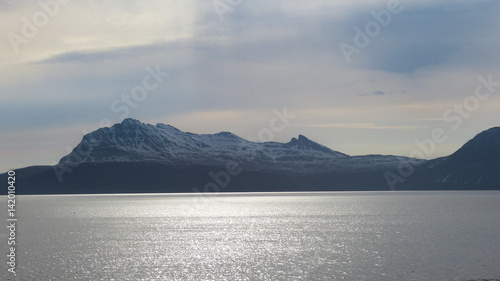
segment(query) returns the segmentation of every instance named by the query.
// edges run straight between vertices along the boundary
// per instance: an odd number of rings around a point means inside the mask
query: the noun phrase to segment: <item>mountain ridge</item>
[[[192,165],[225,166],[227,161],[232,160],[239,162],[248,170],[271,170],[303,172],[326,171],[331,167],[338,166],[339,159],[347,159],[351,156],[331,149],[300,135],[286,143],[272,142],[254,142],[246,140],[230,132],[221,132],[213,134],[198,134],[182,131],[172,126],[159,123],[154,126],[129,118],[108,128],[101,128],[84,136],[81,143],[69,154],[61,159],[59,163],[63,164],[72,158],[79,159],[79,163],[132,162],[152,161],[165,164],[186,165]],[[361,162],[346,161],[344,165],[355,165],[360,166]],[[368,162],[363,168],[369,169],[372,164]],[[397,159],[389,156],[396,165]]]
[[[392,189],[384,175],[388,172],[396,175],[401,173],[402,164],[415,162],[415,172],[397,184],[396,189],[406,190],[481,189],[500,189],[500,127],[495,127],[481,132],[450,156],[429,160],[424,160],[392,155],[371,155],[351,156],[329,148],[300,135],[286,143],[272,142],[253,142],[242,138],[230,132],[221,132],[213,134],[198,134],[182,131],[172,126],[159,123],[155,125],[146,124],[134,119],[127,119],[110,127],[100,128],[84,136],[79,144],[55,166],[35,166],[18,169],[20,192],[26,194],[160,192],[190,192],[203,191],[204,184],[227,178],[227,184],[222,191],[323,191],[346,190],[387,190]],[[240,171],[233,175],[229,168]],[[4,173],[0,178],[7,177]]]

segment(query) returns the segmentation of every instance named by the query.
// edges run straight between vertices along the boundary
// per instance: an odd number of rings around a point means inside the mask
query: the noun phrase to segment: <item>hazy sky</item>
[[[232,132],[246,139],[254,139],[263,128],[268,128],[275,108],[296,116],[284,130],[274,133],[273,140],[286,142],[300,133],[331,148],[351,155],[368,154],[394,154],[407,156],[418,147],[414,141],[429,138],[434,128],[443,128],[448,139],[426,158],[433,158],[450,154],[481,130],[500,125],[500,86],[489,83],[490,94],[487,86],[481,86],[478,77],[500,82],[500,1],[377,1],[217,0],[213,1],[165,0],[138,1],[134,0],[82,1],[63,0],[21,1],[0,0],[0,148],[1,156],[0,171],[36,164],[54,164],[81,140],[84,133],[97,129],[104,118],[115,124],[127,116],[148,123],[167,123],[185,131],[200,133]],[[483,99],[474,98],[474,93],[479,86]],[[460,114],[457,110],[464,102],[468,103]],[[150,76],[158,68],[161,76]]]

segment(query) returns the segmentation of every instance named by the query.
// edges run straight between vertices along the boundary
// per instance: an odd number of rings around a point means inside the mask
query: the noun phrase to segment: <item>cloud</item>
[[[365,93],[357,95],[359,96],[379,96],[393,94],[392,90],[391,92],[387,92],[379,91],[378,90],[370,93]]]
[[[0,61],[15,63],[37,60],[64,53],[99,50],[163,42],[169,42],[184,38],[192,37],[197,13],[201,6],[196,4],[192,1],[182,1],[168,0],[164,1],[154,0],[146,2],[110,0],[112,1],[69,1],[66,5],[61,5],[49,17],[42,6],[36,2],[25,2],[15,6],[15,8],[0,19],[0,34],[15,34],[24,38],[24,42],[17,46],[19,52],[16,52],[7,36],[1,36],[5,39],[0,41]],[[47,15],[47,21],[43,24],[36,25],[32,17],[41,13]],[[35,31],[27,37],[23,35],[27,25],[23,18],[27,19]]]
[[[414,73],[420,69],[445,65],[453,65],[459,63],[474,63],[469,58],[479,59],[487,64],[491,64],[483,53],[477,53],[477,40],[485,40],[485,34],[499,34],[491,23],[498,21],[496,12],[500,6],[499,1],[481,1],[477,2],[463,1],[441,1],[433,3],[427,1],[419,2],[401,2],[402,12],[396,15],[392,15],[390,23],[381,29],[380,33],[374,37],[369,37],[369,44],[361,50],[361,54],[353,56],[352,66],[359,68],[383,71],[408,75]],[[374,11],[380,11],[383,7],[371,7],[363,11],[352,14],[351,26],[344,26],[349,32],[342,34],[341,41],[353,44],[354,27],[365,30],[366,24],[375,20],[369,12]],[[490,46],[479,44],[489,50],[493,50],[499,46],[499,40],[495,39]],[[474,46],[475,52],[470,50],[468,46]],[[498,59],[492,58],[494,63],[498,63]]]
[[[21,32],[21,17],[31,17],[39,8],[36,3],[0,1],[3,13],[0,19],[0,88],[0,119],[5,121],[0,128],[0,133],[6,134],[23,130],[78,126],[82,124],[97,124],[103,117],[119,122],[119,116],[110,109],[111,103],[141,83],[147,66],[160,65],[162,70],[170,73],[169,77],[130,113],[130,117],[151,122],[163,122],[194,131],[236,131],[244,137],[247,130],[257,130],[268,122],[267,115],[274,108],[285,106],[298,115],[302,126],[291,126],[283,135],[294,136],[298,133],[306,133],[327,144],[338,130],[355,129],[355,136],[341,140],[347,143],[353,138],[378,139],[377,147],[390,134],[390,140],[385,141],[388,150],[399,140],[398,130],[405,130],[405,137],[410,144],[432,120],[439,119],[444,111],[474,92],[478,76],[498,72],[500,40],[498,9],[499,1],[402,1],[403,12],[393,16],[389,25],[348,63],[339,48],[341,42],[353,43],[354,27],[364,28],[367,22],[374,21],[371,12],[387,8],[387,1],[372,0],[354,1],[309,1],[290,0],[266,1],[244,1],[225,14],[222,22],[210,1],[113,0],[109,1],[71,1],[14,56],[6,35],[10,32]],[[463,125],[475,129],[488,120],[496,120],[496,95],[481,106],[481,114]],[[360,141],[356,149],[366,147],[368,143]],[[385,134],[378,134],[375,129],[383,129]]]
[[[402,130],[406,130],[423,129],[427,127],[418,126],[414,126],[392,125],[383,125],[372,123],[329,123],[327,124],[315,124],[301,125],[305,127],[322,128],[330,128],[353,129],[381,129]]]

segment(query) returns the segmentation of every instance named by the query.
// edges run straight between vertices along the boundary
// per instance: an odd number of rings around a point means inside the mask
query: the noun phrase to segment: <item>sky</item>
[[[227,130],[249,140],[286,142],[300,134],[333,149],[350,155],[383,154],[410,156],[420,150],[422,158],[431,159],[451,154],[479,132],[500,125],[500,35],[500,1],[410,1],[385,1],[211,0],[207,1],[179,0],[134,0],[82,1],[66,0],[14,1],[0,0],[0,171],[33,165],[54,165],[89,132],[131,117],[150,124],[163,123],[194,133],[215,133]],[[269,123],[285,111],[291,118],[278,130]],[[439,141],[433,138],[437,129],[440,133]]]

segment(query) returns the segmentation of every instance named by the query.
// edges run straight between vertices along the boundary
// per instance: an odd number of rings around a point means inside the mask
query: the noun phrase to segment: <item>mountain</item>
[[[276,173],[295,173],[307,174],[345,170],[373,170],[376,165],[397,167],[400,158],[392,156],[375,156],[353,157],[330,149],[313,141],[302,135],[291,139],[288,143],[268,142],[261,143],[248,141],[228,132],[222,132],[214,134],[195,134],[181,131],[169,125],[161,124],[154,125],[145,124],[133,119],[125,119],[122,123],[116,124],[110,128],[101,128],[85,136],[73,151],[68,155],[62,158],[59,164],[71,166],[72,162],[91,164],[106,163],[140,163],[151,162],[174,166],[198,166],[225,167],[228,161],[236,161],[244,170],[259,171],[266,171]]]
[[[101,128],[84,136],[81,142],[55,166],[28,167],[16,170],[18,192],[26,194],[70,193],[177,192],[220,191],[315,191],[338,190],[390,190],[385,173],[397,174],[401,163],[418,162],[415,173],[399,185],[397,189],[485,189],[498,188],[500,136],[498,127],[491,129],[480,134],[451,156],[428,161],[396,156],[374,155],[352,156],[333,150],[300,135],[286,143],[270,142],[252,142],[241,138],[229,132],[222,132],[214,134],[197,134],[185,132],[166,124],[149,125],[133,119],[127,119],[110,127]]]
[[[159,124],[155,126],[147,124],[131,119],[125,119],[122,123],[116,124],[110,128],[102,128],[85,136],[80,144],[68,155],[61,159],[60,164],[68,163],[77,159],[80,163],[121,163],[154,162],[169,165],[183,166],[200,165],[219,167],[224,167],[229,160],[237,161],[247,169],[256,170],[269,169],[283,171],[296,171],[297,167],[301,167],[309,171],[315,169],[310,165],[323,165],[331,162],[335,159],[348,157],[348,155],[335,151],[311,141],[305,137],[300,135],[298,139],[294,138],[288,143],[280,143],[272,142],[258,143],[248,141],[228,132],[222,132],[215,134],[195,134],[181,131],[169,125]]]
[[[419,167],[403,188],[408,189],[420,189],[428,186],[438,189],[500,189],[500,127],[494,127],[478,134],[450,156],[436,159],[427,162]]]

